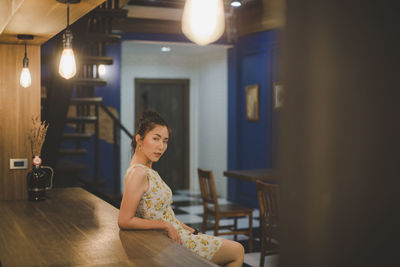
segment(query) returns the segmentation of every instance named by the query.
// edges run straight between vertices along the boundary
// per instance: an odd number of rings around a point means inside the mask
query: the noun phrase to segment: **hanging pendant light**
[[[219,39],[224,32],[225,26],[225,21],[223,0],[186,0],[183,12],[182,21],[182,31],[187,38],[199,45],[206,45]]]
[[[70,31],[69,22],[69,7],[71,3],[78,3],[81,1],[79,0],[56,0],[59,2],[68,4],[67,5],[67,26],[65,31],[63,34],[63,49],[60,61],[59,68],[59,73],[63,78],[68,79],[69,79],[75,76],[76,72],[76,65],[74,53],[72,47],[72,43],[73,35],[71,29]]]
[[[29,87],[31,84],[31,75],[28,67],[29,63],[29,60],[27,56],[27,40],[33,40],[33,35],[17,35],[17,38],[20,40],[24,40],[25,42],[25,52],[23,60],[23,66],[20,77],[20,85],[25,88]]]

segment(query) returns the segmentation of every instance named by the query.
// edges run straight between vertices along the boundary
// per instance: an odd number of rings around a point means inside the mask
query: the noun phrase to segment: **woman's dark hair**
[[[159,125],[161,126],[165,126],[168,130],[169,135],[171,135],[171,130],[166,122],[161,116],[160,114],[154,111],[144,111],[139,118],[136,123],[136,131],[133,137],[131,144],[132,150],[135,151],[137,143],[136,142],[136,135],[138,134],[143,138],[144,138],[146,134],[154,128]]]

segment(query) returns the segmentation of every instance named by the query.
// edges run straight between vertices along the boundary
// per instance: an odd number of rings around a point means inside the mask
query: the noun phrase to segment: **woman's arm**
[[[125,229],[165,229],[161,222],[150,222],[147,220],[135,217],[135,213],[141,198],[148,188],[149,187],[149,183],[147,179],[147,175],[145,170],[141,168],[134,168],[129,174],[125,180],[125,187],[120,208],[119,216],[118,221],[120,228]]]
[[[119,216],[118,220],[118,224],[121,229],[158,229],[167,231],[169,237],[175,241],[181,243],[180,237],[176,230],[170,223],[163,221],[158,221],[139,218],[135,216],[136,210],[142,196],[147,190],[149,186],[149,183],[147,179],[147,174],[145,170],[141,168],[134,168],[126,179],[125,182],[125,187],[120,208]]]

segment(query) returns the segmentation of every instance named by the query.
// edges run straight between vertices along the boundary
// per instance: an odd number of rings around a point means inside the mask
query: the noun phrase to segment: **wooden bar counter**
[[[90,193],[80,188],[60,188],[47,192],[47,200],[41,202],[19,201],[0,201],[0,261],[3,267],[15,266],[120,266],[217,266],[194,253],[169,239],[163,231],[121,231],[117,225],[118,213],[117,209]]]

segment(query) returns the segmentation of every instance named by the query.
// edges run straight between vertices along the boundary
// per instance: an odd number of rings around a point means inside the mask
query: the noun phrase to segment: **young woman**
[[[138,122],[137,131],[132,141],[133,156],[125,177],[125,186],[119,214],[118,222],[120,229],[158,229],[165,230],[169,238],[191,250],[201,256],[218,264],[229,266],[242,266],[244,255],[244,248],[240,243],[222,238],[199,233],[192,228],[179,221],[176,217],[171,207],[172,201],[172,194],[171,190],[164,182],[157,172],[152,169],[152,163],[157,162],[166,150],[167,147],[170,130],[167,124],[159,114],[155,112],[148,111],[143,113]]]

